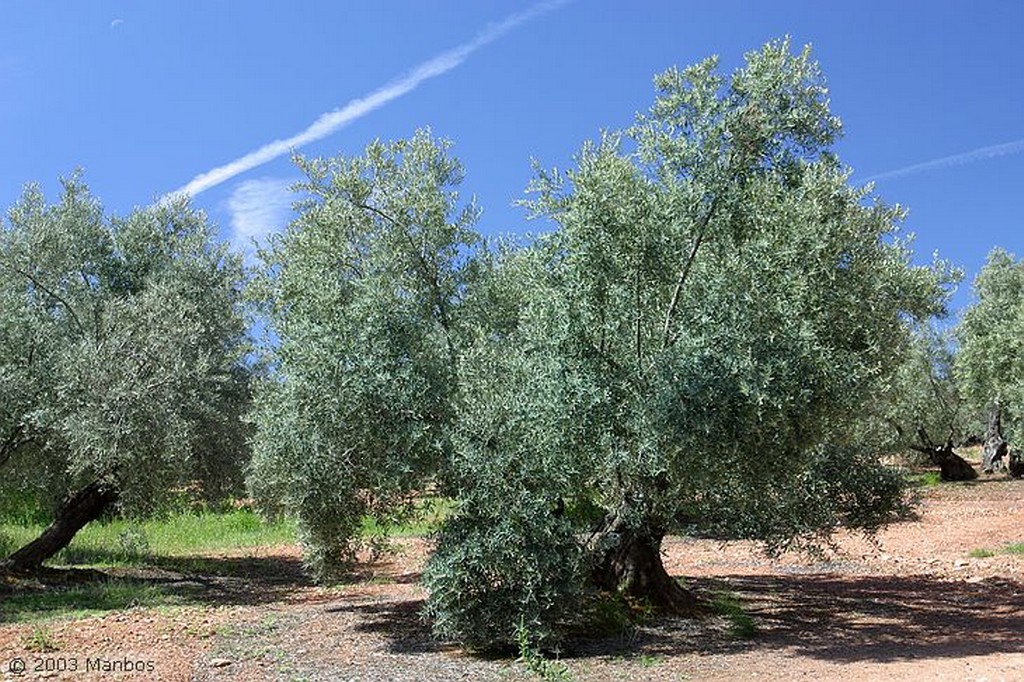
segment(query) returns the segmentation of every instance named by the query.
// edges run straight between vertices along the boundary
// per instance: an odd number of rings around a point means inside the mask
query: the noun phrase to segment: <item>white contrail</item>
[[[1019,139],[1011,142],[984,147],[971,151],[876,174],[869,177],[857,180],[861,183],[904,176],[939,169],[967,164],[992,158],[1024,152],[1024,139]]]
[[[193,196],[244,172],[266,163],[314,141],[319,140],[388,103],[412,91],[425,81],[447,73],[461,64],[475,52],[529,21],[546,14],[566,4],[572,0],[550,0],[536,4],[524,11],[513,14],[496,23],[487,26],[468,42],[438,55],[414,68],[406,74],[363,97],[351,101],[344,106],[322,115],[303,131],[290,137],[273,141],[231,162],[195,176],[190,182],[165,196],[162,200],[183,194]]]

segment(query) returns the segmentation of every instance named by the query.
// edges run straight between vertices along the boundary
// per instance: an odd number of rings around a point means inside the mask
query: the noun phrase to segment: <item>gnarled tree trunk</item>
[[[983,454],[982,467],[983,473],[992,473],[998,470],[1002,470],[1006,466],[1004,458],[1008,458],[1008,444],[1003,437],[1001,425],[1001,408],[993,406],[990,416],[986,433]]]
[[[589,547],[594,556],[592,579],[597,586],[608,591],[621,591],[631,596],[648,600],[652,605],[661,610],[676,613],[692,613],[697,607],[697,598],[669,575],[665,569],[661,557],[661,543],[665,531],[647,525],[639,529],[629,528],[618,514],[609,514],[591,539]]]
[[[928,455],[931,462],[940,467],[940,475],[943,481],[963,481],[976,479],[978,475],[971,465],[953,451],[952,432],[942,446],[935,445],[931,440],[923,427],[918,427],[918,437],[922,444],[921,446],[910,444],[911,449]]]
[[[94,481],[66,499],[60,506],[52,523],[44,530],[40,536],[12,554],[0,564],[0,568],[15,572],[31,572],[39,569],[43,563],[69,544],[77,532],[90,522],[95,520],[116,501],[118,494],[114,487],[104,482]]]

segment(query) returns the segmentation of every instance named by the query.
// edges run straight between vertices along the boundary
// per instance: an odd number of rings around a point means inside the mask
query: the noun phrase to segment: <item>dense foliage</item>
[[[65,181],[59,202],[49,205],[38,188],[30,185],[0,228],[0,468],[4,496],[26,495],[53,504],[93,482],[115,492],[123,509],[147,511],[171,489],[200,481],[206,494],[214,496],[238,490],[246,447],[240,416],[247,399],[247,378],[242,366],[244,323],[240,307],[242,276],[240,261],[217,242],[203,215],[181,201],[135,210],[127,218],[108,217],[77,176]]]
[[[248,283],[239,258],[217,242],[204,215],[178,199],[108,218],[76,174],[53,205],[31,185],[0,225],[0,510],[12,516],[42,506],[51,526],[0,568],[34,568],[115,503],[126,512],[147,512],[170,492],[198,488],[211,499],[237,491],[244,466],[249,488],[265,509],[295,515],[308,569],[321,581],[344,576],[362,548],[381,549],[379,533],[406,518],[425,494],[452,501],[423,576],[435,634],[476,647],[550,645],[585,617],[603,592],[682,612],[695,602],[661,564],[661,541],[669,533],[761,540],[769,551],[817,547],[840,527],[872,532],[906,509],[904,479],[878,459],[919,439],[972,436],[995,407],[1012,442],[1024,434],[1024,264],[996,249],[975,282],[976,301],[953,334],[933,326],[960,274],[944,261],[914,266],[909,241],[899,233],[905,211],[856,186],[832,149],[842,132],[816,61],[780,40],[747,55],[744,67],[723,76],[715,58],[657,75],[655,103],[632,126],[584,143],[569,171],[537,169],[525,207],[552,228],[538,237],[487,242],[474,230],[481,211],[458,194],[464,172],[447,143],[422,130],[406,141],[371,143],[362,155],[299,159],[297,218],[261,252],[260,272]],[[245,341],[244,284],[266,337],[258,358]],[[262,370],[250,401],[253,367]]]
[[[1024,441],[1024,315],[1024,262],[1015,260],[1013,255],[1001,249],[994,249],[974,282],[975,303],[967,309],[957,330],[959,348],[956,359],[957,376],[965,396],[974,412],[987,416],[994,407],[1000,409],[1007,439],[1016,445]]]
[[[509,643],[525,626],[536,640],[556,636],[592,586],[614,587],[670,607],[685,604],[661,565],[658,549],[664,533],[681,531],[763,539],[777,549],[824,537],[839,526],[874,529],[903,506],[901,481],[877,463],[878,441],[859,417],[904,363],[912,324],[941,312],[948,269],[911,265],[909,245],[896,234],[904,211],[871,200],[868,190],[853,187],[830,147],[841,133],[820,74],[808,51],[793,55],[785,41],[748,55],[746,66],[728,78],[719,74],[716,59],[657,77],[658,99],[634,126],[584,145],[569,173],[538,171],[531,209],[555,223],[555,231],[525,244],[484,246],[471,228],[477,211],[455,194],[463,173],[442,143],[421,132],[409,142],[375,143],[360,157],[302,161],[309,201],[267,255],[262,296],[278,343],[271,349],[274,376],[260,390],[253,485],[262,498],[298,512],[311,566],[324,577],[353,558],[363,515],[387,519],[418,489],[431,484],[457,501],[427,570],[428,608],[439,634],[480,646]]]
[[[885,451],[898,453],[910,446],[926,445],[921,438],[938,443],[950,438],[956,445],[984,432],[984,425],[966,403],[954,370],[956,343],[952,329],[934,324],[914,325],[909,343],[897,368],[890,378],[879,387],[879,392],[863,414],[862,425]]]
[[[268,266],[261,290],[268,320],[277,338],[273,350],[274,379],[263,385],[256,402],[256,434],[251,483],[258,496],[297,512],[310,568],[323,577],[351,562],[361,542],[360,520],[369,514],[384,526],[400,514],[412,491],[448,457],[458,352],[461,342],[460,299],[471,274],[472,250],[478,239],[471,229],[477,213],[472,203],[460,207],[455,189],[463,175],[459,163],[447,157],[445,146],[424,133],[406,142],[371,145],[363,158],[299,161],[308,179],[300,188],[308,197],[298,218],[263,256]]]

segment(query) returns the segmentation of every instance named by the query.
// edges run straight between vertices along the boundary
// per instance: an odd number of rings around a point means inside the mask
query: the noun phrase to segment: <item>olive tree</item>
[[[139,511],[148,509],[170,489],[201,477],[212,492],[237,483],[245,448],[240,415],[247,398],[247,376],[242,365],[244,322],[240,308],[242,277],[241,262],[217,242],[203,215],[181,200],[135,210],[127,218],[107,217],[77,175],[64,182],[61,200],[50,205],[36,186],[29,186],[0,229],[0,377],[0,467],[7,487],[31,488],[56,506],[55,520],[42,536],[11,555],[4,564],[13,569],[32,569],[66,545],[80,528],[114,506]]]
[[[1012,254],[997,248],[992,251],[974,282],[975,301],[966,311],[956,333],[959,343],[956,364],[957,375],[968,403],[977,414],[989,415],[990,426],[987,440],[1003,441],[1004,433],[1009,443],[1020,443],[1024,437],[1024,346],[1024,262],[1016,260]],[[996,449],[987,447],[985,467],[989,465],[999,446],[995,443]]]
[[[353,559],[365,515],[388,519],[428,483],[455,501],[424,575],[436,634],[480,647],[512,643],[524,628],[535,642],[557,637],[596,590],[619,591],[674,611],[692,610],[695,599],[667,574],[661,560],[661,540],[669,532],[761,539],[776,550],[819,542],[840,526],[873,530],[904,508],[902,478],[877,464],[878,443],[862,417],[906,357],[912,324],[942,311],[946,268],[912,266],[909,242],[897,233],[904,211],[873,199],[870,188],[856,188],[830,148],[840,134],[819,69],[807,50],[795,55],[785,41],[766,45],[730,77],[719,74],[716,59],[657,76],[655,105],[634,126],[583,146],[571,171],[538,171],[529,208],[553,222],[554,230],[529,241],[483,246],[472,227],[478,211],[457,198],[461,167],[426,132],[393,144],[373,143],[361,157],[299,160],[307,178],[299,217],[268,250],[261,294],[276,341],[268,347],[273,373],[258,391],[252,485],[262,500],[297,511],[310,565],[323,577]]]
[[[976,427],[972,412],[965,406],[961,390],[954,373],[957,348],[952,330],[934,325],[923,325],[914,329],[904,361],[893,376],[890,396],[879,404],[887,410],[883,424],[893,428],[893,447],[903,446],[928,434],[944,437],[948,436],[958,443],[968,438]]]
[[[267,267],[259,289],[268,324],[276,338],[270,349],[272,376],[260,386],[256,396],[254,458],[250,479],[255,495],[269,505],[282,505],[297,515],[308,566],[322,579],[336,574],[350,564],[363,539],[360,530],[363,517],[372,516],[384,526],[396,519],[429,473],[442,472],[450,450],[448,426],[452,419],[452,397],[459,387],[456,366],[461,340],[460,301],[472,272],[472,253],[478,238],[471,228],[478,213],[472,203],[460,204],[456,190],[463,174],[459,163],[447,155],[448,144],[423,132],[404,142],[371,144],[362,157],[297,160],[307,179],[296,188],[305,196],[296,221],[261,254]]]
[[[925,462],[939,466],[942,480],[953,481],[973,480],[978,475],[970,464],[954,451],[954,447],[979,432],[975,413],[966,406],[954,369],[956,349],[952,331],[934,324],[915,325],[905,357],[889,380],[882,383],[862,419],[864,428],[874,430],[881,448],[894,453],[908,449],[925,456]],[[959,272],[950,272],[959,280]],[[937,436],[943,440],[932,440]]]
[[[719,75],[715,59],[658,76],[656,104],[632,128],[584,145],[571,172],[539,172],[532,209],[556,222],[557,230],[533,249],[497,265],[498,277],[515,291],[499,319],[513,322],[482,338],[465,357],[457,456],[465,459],[462,503],[428,568],[429,607],[441,634],[476,643],[506,642],[523,618],[543,636],[555,632],[582,583],[625,592],[670,610],[690,610],[695,603],[662,566],[660,547],[665,533],[678,532],[761,539],[776,550],[825,537],[838,526],[874,530],[903,507],[901,478],[878,465],[876,445],[857,424],[876,392],[902,363],[909,339],[909,321],[941,312],[946,269],[911,265],[909,246],[896,234],[904,210],[870,201],[869,190],[854,188],[830,148],[841,128],[830,111],[821,74],[807,51],[794,56],[785,41],[748,55],[746,66],[728,78]],[[522,542],[540,557],[529,572],[508,558]],[[477,549],[483,541],[505,550],[482,557]]]

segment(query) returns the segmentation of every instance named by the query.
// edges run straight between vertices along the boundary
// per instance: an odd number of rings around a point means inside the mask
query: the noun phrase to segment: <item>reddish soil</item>
[[[738,598],[757,631],[749,640],[735,637],[725,616],[654,621],[612,638],[572,641],[562,659],[576,680],[988,680],[1024,680],[1024,555],[1000,553],[984,558],[971,558],[972,549],[1000,550],[1010,543],[1024,543],[1024,482],[985,476],[973,484],[943,484],[926,490],[916,519],[901,522],[880,533],[873,543],[852,534],[837,538],[838,550],[818,560],[791,554],[770,561],[753,544],[672,538],[665,542],[667,568],[704,597],[725,591]],[[119,577],[162,581],[189,595],[188,606],[160,609],[137,607],[97,617],[48,623],[45,634],[57,651],[36,654],[38,625],[0,623],[0,679],[137,680],[505,680],[532,679],[523,666],[509,659],[483,659],[435,642],[419,616],[424,596],[416,581],[428,549],[422,540],[402,540],[400,554],[349,587],[322,589],[303,581],[296,548],[264,548],[249,557],[210,557],[201,569],[173,565]],[[123,664],[118,672],[81,670],[96,661]],[[79,671],[32,671],[38,660],[53,667],[77,665]],[[25,675],[11,674],[9,661],[23,658],[29,667]],[[148,669],[124,672],[125,661],[141,661]]]

